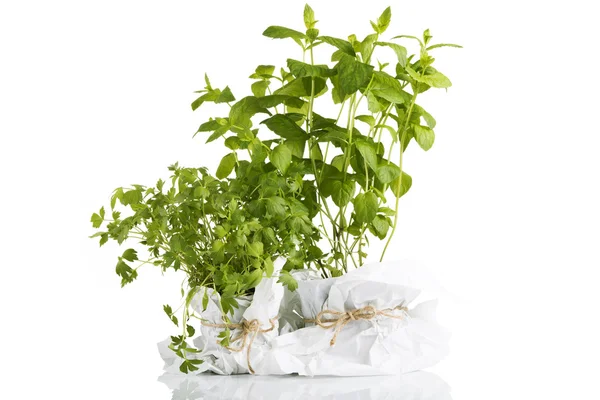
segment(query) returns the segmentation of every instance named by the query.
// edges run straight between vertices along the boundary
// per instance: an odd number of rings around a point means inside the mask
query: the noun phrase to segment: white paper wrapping
[[[389,400],[393,399],[412,400],[451,400],[450,387],[437,375],[426,372],[416,372],[399,376],[377,376],[352,378],[342,377],[317,377],[313,378],[293,376],[280,377],[239,375],[235,376],[218,376],[207,374],[196,376],[188,376],[181,374],[165,374],[158,379],[164,383],[173,391],[172,400],[194,400],[198,399],[211,400],[289,400],[319,399],[350,400]]]
[[[265,355],[266,363],[262,373],[281,374],[357,376],[370,375],[394,375],[422,369],[434,365],[447,355],[449,335],[436,321],[435,314],[437,302],[433,300],[415,304],[416,299],[424,290],[435,294],[440,288],[422,269],[409,262],[388,262],[371,264],[352,271],[339,278],[299,280],[299,286],[295,297],[288,295],[291,306],[300,300],[303,318],[312,319],[325,309],[346,312],[373,305],[377,310],[392,309],[400,305],[408,306],[408,312],[397,310],[392,313],[402,319],[379,316],[371,320],[358,320],[349,322],[338,334],[335,345],[329,344],[335,332],[309,323],[303,328],[279,336],[271,342],[272,350]]]
[[[264,278],[255,289],[254,295],[250,297],[238,298],[239,308],[234,310],[234,315],[230,317],[231,323],[239,323],[244,320],[250,321],[255,319],[259,321],[261,329],[266,330],[271,327],[271,319],[276,327],[271,332],[259,332],[252,343],[248,340],[246,346],[251,346],[250,351],[251,365],[258,374],[263,369],[264,359],[264,353],[270,350],[269,342],[278,335],[278,322],[277,317],[283,295],[283,287],[276,283],[277,278]],[[249,373],[247,351],[233,352],[218,344],[218,335],[224,328],[201,325],[197,330],[200,334],[193,340],[194,346],[202,351],[189,357],[204,360],[202,364],[196,365],[200,368],[196,373],[208,371],[223,375]],[[224,324],[220,307],[220,296],[211,289],[207,289],[209,293],[209,301],[206,311],[202,307],[202,298],[204,294],[204,288],[192,299],[191,306],[201,318],[212,324]],[[165,372],[170,373],[177,373],[182,362],[168,347],[170,340],[168,339],[158,344],[160,354],[165,362]],[[241,333],[241,329],[231,329],[232,339]],[[234,348],[240,343],[231,343]]]

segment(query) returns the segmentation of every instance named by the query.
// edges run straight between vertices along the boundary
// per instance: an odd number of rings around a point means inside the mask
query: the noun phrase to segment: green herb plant
[[[398,35],[385,42],[382,37],[391,23],[391,10],[389,6],[371,26],[374,31],[362,40],[351,34],[348,40],[321,35],[312,8],[306,4],[304,11],[305,33],[285,27],[271,26],[264,31],[263,36],[276,39],[290,39],[300,47],[302,60],[288,59],[286,68],[280,68],[277,76],[273,65],[259,65],[252,75],[252,94],[231,105],[226,116],[212,118],[200,126],[197,133],[210,133],[207,143],[221,138],[232,152],[224,157],[220,165],[229,165],[238,152],[247,151],[251,162],[262,162],[266,156],[288,181],[311,186],[310,193],[316,193],[315,207],[318,211],[315,221],[325,241],[321,244],[325,257],[318,266],[324,276],[339,276],[351,266],[358,267],[364,263],[369,235],[386,241],[381,257],[382,261],[397,228],[399,200],[412,186],[412,177],[403,170],[403,154],[413,139],[426,152],[434,144],[436,120],[416,102],[418,97],[432,88],[447,88],[451,86],[450,79],[433,67],[434,59],[429,52],[441,47],[461,47],[453,44],[431,44],[431,33],[427,29],[421,37]],[[195,111],[203,102],[220,103],[234,101],[229,88],[215,90],[208,81],[202,95],[191,105]],[[339,110],[332,118],[319,113],[315,106],[315,99],[327,93]],[[313,49],[321,45],[332,46],[331,65],[315,62]],[[393,52],[397,61],[394,65],[372,63],[379,51]],[[407,48],[395,41],[407,39],[417,41],[420,53],[408,55]],[[305,267],[302,259],[288,261],[285,270]],[[267,130],[255,128],[253,121],[258,114],[267,114],[259,121]]]
[[[374,32],[359,41],[354,34],[345,39],[320,35],[312,8],[306,4],[304,11],[305,33],[280,26],[271,26],[264,31],[264,36],[276,39],[290,39],[300,47],[302,60],[288,59],[284,68],[260,64],[250,76],[252,94],[237,100],[229,87],[215,89],[205,74],[205,87],[192,104],[193,111],[210,102],[227,106],[226,112],[201,124],[196,133],[209,135],[205,142],[221,141],[227,150],[213,177],[205,168],[184,168],[176,164],[168,167],[172,174],[168,183],[160,180],[151,188],[140,185],[116,189],[111,198],[109,216],[103,207],[90,218],[101,246],[109,240],[139,244],[124,250],[115,267],[123,286],[136,279],[140,268],[147,265],[184,272],[186,277],[182,287],[182,304],[177,310],[165,304],[164,312],[180,330],[180,334],[172,337],[171,349],[184,360],[181,366],[183,372],[195,371],[202,361],[189,356],[200,351],[188,344],[187,339],[196,333],[190,319],[199,318],[190,307],[191,300],[201,293],[204,309],[208,303],[208,287],[220,294],[220,304],[226,321],[238,305],[236,297],[251,295],[262,278],[273,276],[275,260],[279,257],[287,260],[277,279],[292,291],[298,285],[289,271],[311,267],[325,278],[339,275],[363,264],[370,236],[386,241],[381,260],[397,228],[399,199],[411,188],[412,179],[403,169],[403,154],[413,139],[424,150],[429,150],[434,142],[436,120],[417,103],[417,97],[431,88],[449,88],[451,80],[433,67],[432,50],[453,44],[429,44],[432,37],[428,29],[420,37],[401,35],[385,41],[381,38],[390,25],[391,11],[388,7],[372,25]],[[315,98],[328,95],[337,110],[331,118],[316,109]],[[313,48],[321,45],[332,46],[331,63],[315,63]],[[372,63],[379,51],[392,51],[398,61],[393,65]],[[419,53],[408,55],[407,49],[395,41],[408,39],[418,42]],[[221,334],[222,345],[227,345],[230,333],[227,329]]]

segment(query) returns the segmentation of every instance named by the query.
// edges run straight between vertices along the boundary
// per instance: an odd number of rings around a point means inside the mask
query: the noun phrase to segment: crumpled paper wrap
[[[296,308],[299,300],[301,304],[301,317],[289,318],[285,323],[296,327],[305,319],[315,319],[322,310],[347,312],[371,306],[378,310],[391,310],[398,306],[408,307],[408,311],[398,310],[391,311],[397,319],[380,315],[370,320],[349,321],[338,334],[334,346],[330,343],[334,335],[334,329],[327,329],[308,322],[304,327],[277,337],[270,344],[272,348],[265,356],[266,363],[262,373],[281,374],[356,376],[377,375],[394,375],[427,368],[437,363],[447,355],[449,335],[435,320],[437,300],[419,302],[415,301],[422,292],[436,293],[438,288],[434,280],[427,276],[421,267],[408,262],[387,262],[365,265],[338,278],[320,279],[297,277],[299,286],[294,295],[287,294],[289,307]]]
[[[289,400],[319,399],[352,400],[387,400],[391,399],[414,400],[451,400],[450,387],[437,375],[427,372],[420,371],[399,376],[377,376],[348,378],[342,377],[317,377],[313,378],[293,376],[285,376],[281,377],[240,375],[236,376],[217,376],[210,374],[194,375],[172,374],[166,373],[158,379],[174,392],[171,400],[190,400],[194,399],[215,400]]]
[[[270,350],[269,342],[279,335],[277,318],[283,295],[283,287],[276,283],[277,278],[263,278],[256,288],[253,296],[237,298],[239,306],[230,317],[231,323],[238,324],[244,320],[251,321],[255,319],[259,321],[261,329],[266,330],[270,328],[272,320],[275,328],[268,332],[259,332],[251,344],[249,338],[246,346],[250,346],[250,362],[256,373],[260,374],[264,367],[264,354]],[[204,360],[202,364],[196,366],[200,368],[196,373],[209,371],[222,375],[240,374],[249,373],[246,348],[239,352],[231,351],[218,344],[218,335],[224,328],[200,324],[198,336],[193,339],[194,346],[202,351],[197,354],[190,354],[188,358]],[[206,289],[202,288],[192,301],[190,305],[199,316],[208,324],[223,324],[222,312],[220,306],[220,296],[210,288]],[[182,360],[169,349],[170,338],[158,344],[160,354],[165,362],[165,372],[178,374]],[[207,308],[203,311],[202,302],[204,290],[208,290],[209,300]],[[231,329],[231,337],[234,338],[242,332],[241,328]],[[237,347],[238,343],[231,343],[232,347]]]

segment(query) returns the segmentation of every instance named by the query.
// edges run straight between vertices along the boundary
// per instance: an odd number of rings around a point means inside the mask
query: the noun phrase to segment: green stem
[[[408,110],[403,128],[401,132],[399,132],[399,141],[400,147],[399,151],[400,185],[402,181],[403,155],[403,137],[408,128],[408,126],[414,105],[418,94],[416,90],[415,90]],[[394,219],[391,233],[385,245],[380,258],[380,262],[382,261],[393,236],[394,236],[397,226],[398,220],[399,200],[400,196],[396,196],[395,204],[395,208]]]

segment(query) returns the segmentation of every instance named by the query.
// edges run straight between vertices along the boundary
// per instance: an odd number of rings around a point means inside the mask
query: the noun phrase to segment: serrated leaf
[[[386,237],[390,226],[387,219],[383,216],[377,215],[373,220],[369,226],[369,230],[377,237],[382,240]]]
[[[283,173],[285,174],[291,163],[292,159],[292,153],[290,149],[284,144],[280,144],[273,149],[269,157],[271,163]]]
[[[132,262],[138,260],[137,251],[134,249],[130,249],[132,248],[125,250],[121,257],[126,260],[130,262]]]
[[[377,71],[373,73],[373,77],[369,91],[375,95],[392,103],[402,104],[411,100],[411,95],[403,90],[400,82],[390,75],[382,71]]]
[[[407,64],[407,49],[403,46],[399,45],[395,43],[387,42],[377,42],[374,44],[381,46],[386,46],[392,49],[395,53],[397,57],[399,65],[400,64],[404,68]]]
[[[285,95],[293,97],[310,97],[312,90],[312,83],[314,79],[314,92],[316,97],[326,92],[327,88],[325,79],[321,78],[304,77],[302,78],[296,78],[291,81],[282,87],[273,92],[274,95]]]
[[[262,81],[259,81],[255,82],[251,85],[251,89],[254,96],[258,98],[263,97],[265,96],[266,92],[267,89],[270,84],[270,81],[266,80]]]
[[[355,119],[367,123],[372,130],[376,122],[374,117],[369,115],[358,115],[360,116],[356,116]]]
[[[302,47],[302,40],[307,39],[306,35],[302,33],[292,29],[280,26],[269,26],[263,33],[264,36],[276,39],[290,38],[292,39]]]
[[[318,39],[337,48],[342,52],[355,58],[356,54],[351,43],[345,40],[332,37],[328,36],[319,36]],[[333,59],[332,59],[332,61],[338,61]]]
[[[306,133],[302,128],[297,125],[295,121],[291,119],[288,115],[281,114],[277,114],[261,122],[261,124],[265,124],[268,128],[276,134],[284,138],[289,139],[298,139],[302,140],[306,139],[308,135]]]
[[[341,181],[339,180],[330,180],[332,188],[331,189],[331,196],[333,201],[338,207],[342,207],[349,203],[352,199],[354,195],[355,191],[355,182],[352,180]]]
[[[261,106],[257,98],[253,96],[247,96],[234,104],[230,110],[229,117],[230,124],[240,126],[246,126],[250,124],[250,118],[258,113],[262,113],[271,114],[268,110],[262,107]]]
[[[235,101],[235,98],[232,93],[229,87],[228,86],[223,90],[215,101],[215,103],[219,103],[230,102]]]
[[[368,224],[374,219],[377,214],[378,206],[378,199],[374,192],[360,193],[354,200],[354,205],[355,219],[357,223],[362,224]]]
[[[397,178],[390,184],[390,188],[396,197],[401,197],[408,192],[412,185],[412,177],[403,171],[401,177]]]
[[[330,69],[327,65],[313,65],[291,59],[287,59],[287,65],[293,75],[298,78],[307,77],[323,77],[323,78],[331,76],[335,74],[335,71]]]
[[[429,127],[429,128],[434,129],[436,125],[436,120],[424,109],[415,103],[413,107],[414,108],[414,112],[420,115],[425,121]]]
[[[255,242],[247,244],[247,251],[249,255],[254,257],[258,257],[262,256],[264,250],[264,246],[262,242]]]
[[[337,84],[343,95],[350,95],[362,88],[366,87],[370,80],[373,73],[373,66],[357,61],[354,57],[344,54],[338,63],[335,68],[337,72]]]
[[[95,213],[93,213],[90,220],[92,223],[93,228],[99,228],[102,224],[104,220],[99,214]]]
[[[412,125],[413,130],[415,134],[415,139],[421,148],[426,151],[430,149],[434,143],[435,137],[434,131],[428,127],[423,126],[419,125]]]
[[[288,290],[292,292],[296,290],[298,286],[298,282],[296,280],[288,271],[284,270],[282,270],[278,280],[278,283],[282,283]]]
[[[375,144],[370,142],[364,141],[358,141],[354,144],[356,148],[364,159],[367,164],[371,169],[376,170],[378,165],[377,154],[377,149]]]
[[[186,325],[186,329],[188,336],[189,337],[193,337],[195,333],[195,329],[191,326],[190,325]],[[190,361],[192,361],[191,359]]]
[[[377,21],[377,27],[376,31],[380,34],[384,33],[387,29],[388,28],[391,21],[391,7],[387,7],[380,16]]]
[[[313,9],[307,4],[305,6],[303,15],[304,19],[305,26],[307,29],[311,29],[315,27],[316,22]]]
[[[377,167],[376,174],[378,179],[384,184],[390,183],[400,176],[401,172],[400,168],[394,164],[388,163],[385,161]]]
[[[233,170],[236,164],[236,158],[235,153],[229,153],[222,159],[217,169],[216,173],[216,177],[220,179],[226,178]]]

